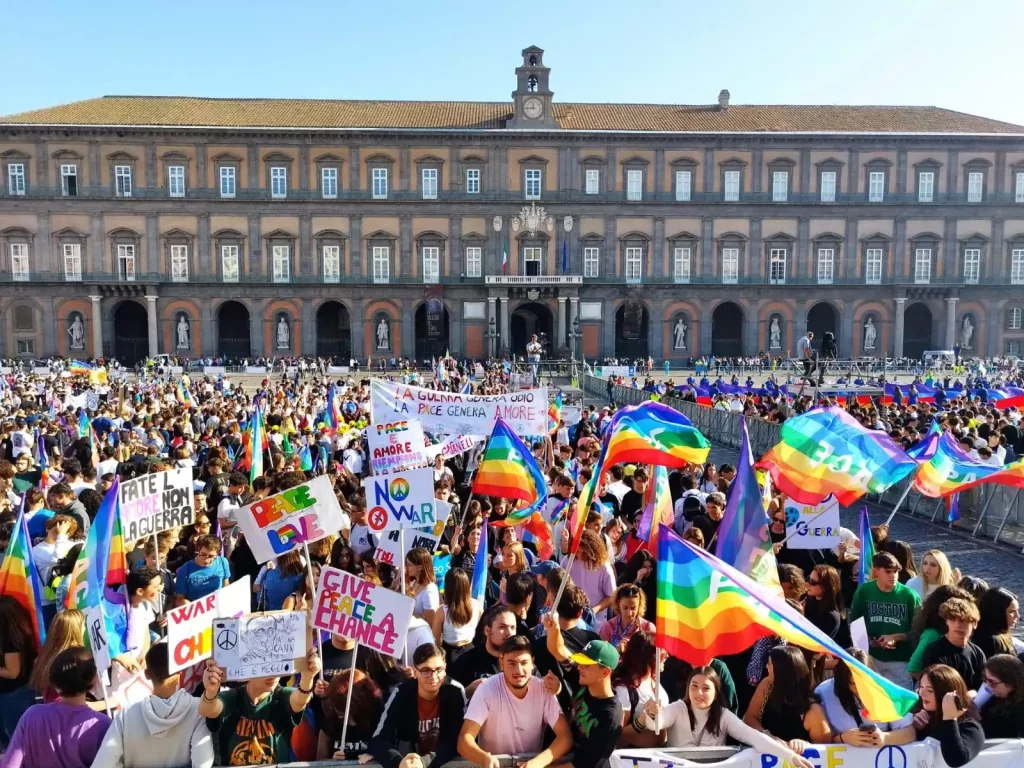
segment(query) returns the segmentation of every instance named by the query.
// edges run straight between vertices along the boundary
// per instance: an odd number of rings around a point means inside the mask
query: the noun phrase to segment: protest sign
[[[447,574],[451,568],[452,555],[447,555],[435,554],[433,557],[433,565],[435,577],[435,583],[440,593],[444,594],[444,585]]]
[[[329,477],[323,475],[309,482],[281,492],[256,502],[238,512],[238,523],[248,542],[256,560],[261,563],[309,543],[317,541],[339,531],[344,523],[344,518]]]
[[[834,496],[830,496],[817,505],[800,504],[787,497],[785,505],[787,533],[787,546],[791,549],[831,549],[837,547],[839,543],[840,515],[838,502]]]
[[[469,435],[455,435],[440,443],[426,447],[425,452],[428,461],[432,461],[439,454],[446,460],[454,456],[464,453],[485,440],[485,436]]]
[[[177,672],[212,656],[212,625],[216,618],[235,618],[248,614],[250,609],[251,596],[249,575],[245,575],[239,580],[203,598],[193,601],[167,612],[167,638],[169,649],[169,672]]]
[[[304,666],[306,653],[306,614],[302,612],[275,611],[228,619],[216,619],[213,624],[213,658],[217,665],[225,669],[227,680],[243,680],[290,675],[296,671],[296,660]]]
[[[433,554],[444,530],[451,510],[451,505],[436,499],[436,522],[431,526],[405,531],[403,538],[401,529],[395,529],[383,532],[378,536],[379,540],[374,556],[374,560],[396,566],[401,563],[401,558],[408,554],[410,550],[420,547]],[[404,537],[404,553],[401,549],[401,541]]]
[[[132,541],[150,536],[164,530],[193,524],[195,520],[193,479],[190,468],[177,468],[167,471],[142,475],[134,479],[121,481],[119,489],[119,508],[125,541]]]
[[[396,658],[402,656],[415,603],[414,599],[335,568],[324,566],[314,601],[313,626],[353,640],[359,644]]]
[[[425,466],[427,462],[422,424],[416,419],[400,419],[402,420],[378,422],[367,428],[366,432],[373,474],[380,474]]]
[[[371,476],[364,479],[363,483],[366,499],[368,525],[373,533],[400,528],[420,528],[433,525],[436,521],[436,508],[434,492],[433,470],[425,468],[395,473],[385,476]]]
[[[106,633],[105,621],[102,608],[98,605],[86,609],[85,613],[88,641],[95,661],[98,674],[102,676],[111,667],[111,661]]]
[[[447,392],[396,383],[374,378],[371,382],[371,409],[374,423],[410,418],[419,418],[424,429],[433,433],[490,435],[497,417],[501,417],[519,434],[546,434],[548,395],[546,387],[495,395],[477,395]]]

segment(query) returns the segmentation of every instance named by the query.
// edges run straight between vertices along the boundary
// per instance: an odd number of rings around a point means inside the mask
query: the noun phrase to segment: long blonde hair
[[[946,555],[941,550],[935,549],[930,549],[924,553],[920,574],[922,581],[929,586],[956,586],[960,578],[960,572],[952,568]],[[924,573],[923,563],[925,557],[932,556],[939,565],[939,576],[936,584],[930,584]]]
[[[29,686],[40,694],[44,694],[49,687],[49,676],[51,665],[58,654],[69,648],[83,645],[85,634],[85,617],[83,612],[75,609],[67,609],[55,615],[48,629],[46,640],[34,665],[29,680]]]

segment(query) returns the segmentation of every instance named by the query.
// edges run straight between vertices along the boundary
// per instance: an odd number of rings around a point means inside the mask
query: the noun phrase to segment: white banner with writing
[[[840,513],[839,504],[834,496],[830,496],[817,505],[806,505],[787,498],[785,504],[785,510],[787,518],[787,546],[792,549],[833,549],[839,545]]]

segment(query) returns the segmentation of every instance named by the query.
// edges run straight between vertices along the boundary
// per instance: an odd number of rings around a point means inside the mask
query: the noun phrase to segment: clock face
[[[543,109],[542,101],[536,98],[529,98],[523,101],[523,111],[525,116],[531,119],[535,119],[541,116]]]

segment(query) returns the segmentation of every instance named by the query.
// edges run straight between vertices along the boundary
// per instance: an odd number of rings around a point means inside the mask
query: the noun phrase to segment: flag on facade
[[[502,265],[502,273],[507,275],[508,271],[508,238],[506,234],[503,246]]]
[[[561,258],[561,271],[564,276],[568,271],[567,240],[563,239],[562,253]]]

